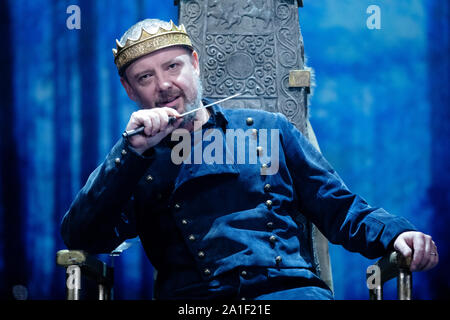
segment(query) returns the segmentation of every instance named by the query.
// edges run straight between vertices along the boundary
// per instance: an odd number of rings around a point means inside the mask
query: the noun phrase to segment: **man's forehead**
[[[168,57],[173,57],[185,55],[190,55],[191,51],[188,49],[184,47],[180,46],[171,46],[173,47],[164,48],[151,53],[147,56],[152,57],[157,57],[161,58]]]
[[[166,48],[153,52],[138,59],[131,64],[127,69],[127,71],[133,71],[136,69],[141,69],[141,67],[147,68],[152,67],[157,67],[171,61],[178,60],[182,61],[182,60],[186,61],[191,57],[191,52],[189,49],[182,47],[169,47],[171,48]]]

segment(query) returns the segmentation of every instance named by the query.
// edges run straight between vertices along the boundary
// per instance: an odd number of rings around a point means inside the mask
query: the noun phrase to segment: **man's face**
[[[199,66],[197,52],[191,52],[185,48],[181,47],[171,47],[156,51],[137,60],[130,65],[125,71],[126,79],[122,76],[121,81],[128,95],[133,101],[137,102],[140,107],[147,108],[170,107],[176,109],[180,114],[186,111],[186,106],[189,105],[193,108],[198,106],[197,105],[202,97],[198,97],[199,87]]]

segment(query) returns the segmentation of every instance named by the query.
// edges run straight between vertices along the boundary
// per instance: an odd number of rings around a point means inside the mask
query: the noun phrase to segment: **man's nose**
[[[164,91],[171,88],[172,86],[172,82],[171,82],[169,77],[164,75],[160,75],[158,78],[157,85],[158,83],[158,88],[162,91]]]

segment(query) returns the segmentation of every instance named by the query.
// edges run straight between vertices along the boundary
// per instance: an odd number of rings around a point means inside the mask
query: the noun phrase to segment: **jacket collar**
[[[223,111],[223,108],[218,104],[207,108],[210,112],[210,116],[208,120],[202,127],[204,129],[216,127],[221,128],[225,133],[227,126],[228,122]],[[172,148],[177,142],[171,141],[171,134],[166,137],[162,139],[160,143],[161,146]],[[202,101],[204,105],[212,103],[213,101],[209,99],[205,98]]]
[[[193,164],[186,164],[182,163],[179,174],[175,182],[174,193],[186,182],[192,179],[207,176],[225,174],[238,175],[240,170],[233,164],[207,164],[203,163],[199,165]],[[217,104],[208,108],[210,115],[209,119],[202,127],[202,129],[215,128],[221,128],[225,134],[228,122],[221,106]],[[213,102],[208,99],[201,99],[205,106]],[[226,153],[226,145],[224,145],[225,150],[222,152]]]
[[[209,120],[205,123],[203,127],[205,128],[214,127],[220,127],[225,132],[228,122],[224,114],[223,109],[219,104],[210,107],[208,107],[209,113],[210,111],[210,116]],[[201,100],[205,106],[206,105],[214,102],[209,99],[205,98]]]

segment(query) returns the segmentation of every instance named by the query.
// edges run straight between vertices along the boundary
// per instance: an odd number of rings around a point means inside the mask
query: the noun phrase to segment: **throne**
[[[305,65],[303,42],[299,26],[298,7],[303,7],[303,1],[296,0],[175,0],[174,4],[179,8],[179,23],[184,24],[199,55],[204,96],[214,100],[222,99],[237,93],[244,93],[236,98],[221,105],[226,108],[252,108],[283,113],[311,142],[320,151],[314,132],[308,119],[308,98],[312,85],[312,70]],[[99,300],[111,297],[113,269],[84,252],[62,250],[57,253],[57,263],[68,268],[68,276],[76,280],[82,273],[95,278],[99,285]],[[382,299],[382,283],[398,275],[398,298],[403,299],[411,299],[411,274],[409,270],[409,262],[393,251],[375,265],[379,278],[375,285],[370,287],[370,299]],[[296,222],[302,225],[301,229],[311,241],[315,273],[333,290],[333,281],[327,240],[316,227],[303,216],[299,215]],[[77,289],[68,287],[68,299],[78,299]],[[122,250],[116,250],[113,254],[118,255]]]

